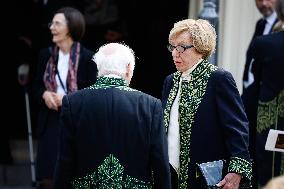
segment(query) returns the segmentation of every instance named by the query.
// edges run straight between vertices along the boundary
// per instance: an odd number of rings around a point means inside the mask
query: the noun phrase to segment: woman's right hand
[[[45,91],[42,96],[45,102],[45,103],[49,109],[54,109],[52,110],[58,111],[58,105],[56,100],[57,96],[56,98],[56,93],[49,91]]]

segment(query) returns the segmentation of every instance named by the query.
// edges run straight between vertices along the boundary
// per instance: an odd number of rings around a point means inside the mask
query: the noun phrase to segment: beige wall
[[[203,5],[203,0],[189,0],[189,18],[196,19],[198,15],[200,10],[202,9]]]
[[[246,50],[253,34],[256,22],[261,16],[256,8],[254,0],[219,0],[219,24],[218,47],[218,66],[223,68],[231,72],[236,81],[240,94],[242,91],[242,76],[244,67]],[[203,5],[203,0],[190,0],[189,18],[196,18]]]

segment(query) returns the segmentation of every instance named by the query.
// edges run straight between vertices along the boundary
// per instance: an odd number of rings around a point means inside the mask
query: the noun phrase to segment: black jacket
[[[126,86],[122,79],[111,79],[119,81],[120,83],[112,83],[105,77],[100,77],[96,84],[89,89],[85,89],[64,97],[62,109],[62,116],[64,124],[60,138],[60,149],[55,178],[55,187],[60,189],[69,188],[72,184],[74,188],[81,188],[86,181],[89,187],[94,188],[152,188],[152,178],[154,179],[154,189],[166,189],[170,188],[170,178],[166,138],[163,121],[161,101],[157,99],[139,91],[134,90]]]

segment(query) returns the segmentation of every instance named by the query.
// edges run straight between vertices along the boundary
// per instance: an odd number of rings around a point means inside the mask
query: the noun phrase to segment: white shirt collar
[[[108,77],[117,78],[121,78],[123,77],[113,74],[107,74],[109,75],[104,75],[104,77]]]
[[[204,60],[202,59],[201,58],[198,62],[186,71],[182,73],[181,78],[184,80],[190,81],[191,80],[191,76],[190,75],[195,68]]]
[[[266,18],[264,18],[266,21],[265,30],[264,28],[263,35],[267,35],[267,34],[271,33],[272,28],[274,23],[277,18],[277,15],[275,11],[271,14],[271,15]]]
[[[271,15],[265,18],[266,21],[271,25],[273,25],[276,19],[277,19],[277,15],[275,11],[271,14]]]

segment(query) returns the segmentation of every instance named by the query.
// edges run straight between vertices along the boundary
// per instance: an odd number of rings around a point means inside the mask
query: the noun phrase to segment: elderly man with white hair
[[[98,78],[95,84],[87,88],[66,96],[63,99],[61,116],[64,125],[61,129],[60,142],[60,150],[57,162],[55,177],[55,188],[93,188],[142,189],[147,188],[166,189],[170,188],[170,174],[168,161],[167,142],[164,129],[162,108],[160,100],[144,93],[128,87],[132,77],[135,65],[135,58],[134,53],[128,46],[117,43],[109,43],[99,48],[93,59],[97,65],[98,69]]]

